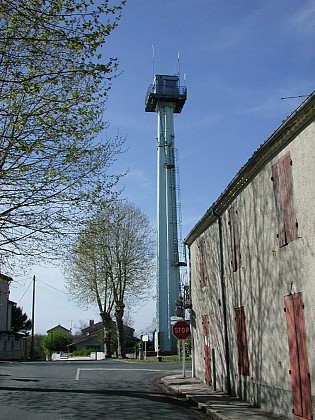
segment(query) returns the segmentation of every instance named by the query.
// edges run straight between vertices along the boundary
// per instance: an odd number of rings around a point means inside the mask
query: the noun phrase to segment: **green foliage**
[[[90,356],[90,353],[93,351],[88,349],[82,349],[84,350],[75,351],[70,354],[70,357],[83,356]]]
[[[117,1],[115,6],[110,7],[108,1],[101,2],[96,6],[91,0],[2,0],[0,7],[0,102],[1,106],[0,125],[0,224],[0,250],[3,255],[13,255],[32,256],[55,251],[54,247],[47,249],[49,238],[57,239],[66,232],[75,230],[98,197],[108,198],[120,176],[108,176],[108,168],[120,151],[123,141],[118,137],[113,140],[96,141],[96,137],[107,126],[103,119],[104,105],[111,83],[111,79],[116,76],[117,62],[114,58],[103,59],[99,49],[104,46],[105,40],[117,26],[124,1]]]
[[[32,329],[32,322],[28,317],[26,313],[23,313],[23,308],[22,308],[18,306],[14,305],[12,306],[11,317],[11,325],[12,331],[22,333],[28,335],[30,330]]]
[[[68,346],[72,342],[72,338],[69,334],[62,332],[57,331],[49,333],[47,336],[45,336],[42,342],[42,346],[44,350],[46,355],[50,356],[54,352],[67,351],[68,349],[67,345]]]
[[[42,342],[45,337],[45,336],[40,334],[36,334],[35,333],[34,338],[33,347],[34,345],[33,359],[37,360],[41,359],[43,360],[45,359],[45,355],[44,350],[42,346]],[[29,357],[32,343],[32,337],[27,335],[26,340],[27,353]]]
[[[117,200],[110,203],[100,203],[95,215],[90,217],[73,243],[64,259],[64,265],[66,277],[66,285],[73,298],[88,304],[99,303],[100,298],[105,299],[105,303],[114,302],[117,310],[123,313],[125,302],[131,302],[146,299],[150,288],[154,281],[155,269],[155,232],[145,214],[137,207],[125,200]],[[101,312],[105,312],[102,306],[98,308]],[[105,309],[109,307],[105,305]]]
[[[94,217],[89,219],[70,248],[64,264],[67,278],[66,285],[72,297],[82,303],[98,305],[99,313],[109,313],[114,310],[116,325],[118,357],[124,357],[124,339],[123,320],[125,304],[149,298],[149,292],[154,280],[155,270],[155,233],[146,215],[132,204],[122,200],[109,203],[101,203]]]

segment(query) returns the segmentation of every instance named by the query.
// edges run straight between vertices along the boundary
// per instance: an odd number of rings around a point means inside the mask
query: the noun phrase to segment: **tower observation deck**
[[[185,103],[187,96],[187,88],[184,86],[179,86],[179,77],[175,75],[176,76],[162,75],[156,75],[153,84],[149,85],[146,97],[145,104],[145,112],[157,112],[157,106],[159,102],[170,103],[176,104],[173,110],[174,113],[180,113]]]
[[[158,132],[157,199],[157,315],[158,345],[163,352],[176,351],[176,341],[172,335],[171,326],[171,316],[175,316],[176,302],[180,293],[180,267],[187,264],[179,259],[178,237],[177,199],[176,190],[176,173],[174,153],[174,123],[173,114],[181,112],[187,97],[187,90],[185,86],[179,86],[179,75],[156,75],[146,94],[145,103],[145,112],[158,112]]]

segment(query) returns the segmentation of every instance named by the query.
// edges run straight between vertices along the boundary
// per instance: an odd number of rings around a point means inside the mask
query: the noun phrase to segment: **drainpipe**
[[[191,305],[190,310],[190,314],[191,334],[191,352],[192,368],[192,372],[191,374],[192,378],[196,378],[195,363],[195,352],[194,333],[194,329],[196,325],[195,320],[195,314],[192,308],[191,286],[191,268],[190,263],[191,259],[190,254],[190,247],[188,247],[188,251],[189,255],[188,254],[189,268],[189,283],[190,303]]]
[[[228,336],[227,315],[226,292],[225,282],[224,267],[223,244],[222,225],[222,221],[221,217],[212,210],[214,216],[218,219],[219,235],[220,260],[220,274],[222,297],[223,318],[224,326],[225,350],[225,356],[227,379],[227,390],[228,394],[231,394],[230,368],[230,362],[229,341]]]

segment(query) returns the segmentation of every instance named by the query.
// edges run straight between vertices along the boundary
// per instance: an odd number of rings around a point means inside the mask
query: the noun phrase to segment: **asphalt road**
[[[72,361],[52,362],[0,362],[0,419],[11,420],[106,419],[162,419],[166,420],[173,419],[189,420],[205,418],[184,401],[169,394],[158,385],[158,379],[163,376],[181,371],[180,365],[173,365],[166,363],[141,363],[111,361],[85,362]]]

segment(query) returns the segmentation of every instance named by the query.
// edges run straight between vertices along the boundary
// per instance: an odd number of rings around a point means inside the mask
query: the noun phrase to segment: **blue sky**
[[[183,237],[189,232],[254,152],[301,102],[303,98],[281,100],[285,97],[310,94],[315,88],[314,66],[315,62],[315,2],[299,0],[128,0],[119,25],[108,39],[103,50],[104,57],[115,57],[119,59],[121,75],[114,80],[104,115],[110,125],[106,135],[113,138],[117,131],[126,138],[127,152],[121,156],[112,171],[129,171],[123,182],[125,186],[124,196],[143,210],[155,225],[156,219],[156,148],[157,114],[144,112],[144,105],[146,91],[155,74],[173,74],[178,72],[178,52],[180,56],[180,70],[181,84],[187,85],[188,97],[182,113],[175,116],[175,142],[178,152]],[[32,271],[11,285],[11,298],[31,314],[31,287],[27,290],[34,273],[38,278],[36,293],[36,332],[42,333],[58,323],[68,327],[98,316],[96,310],[82,311],[59,290],[64,290],[64,281],[59,269],[34,267]],[[155,310],[152,302],[131,316],[138,333],[151,323]],[[152,54],[154,44],[154,67]]]

